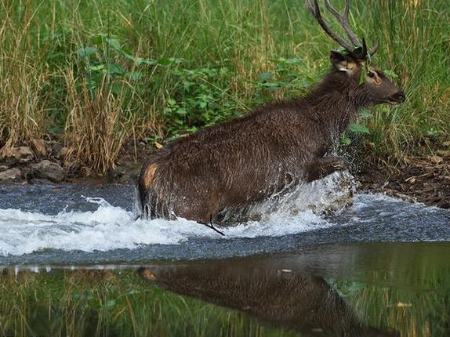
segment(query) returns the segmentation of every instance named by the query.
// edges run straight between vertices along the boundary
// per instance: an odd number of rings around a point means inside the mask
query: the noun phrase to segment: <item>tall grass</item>
[[[71,150],[70,160],[101,173],[114,165],[125,140],[145,140],[150,144],[237,116],[266,101],[303,94],[328,69],[328,51],[336,47],[324,34],[305,9],[301,1],[287,0],[270,1],[230,0],[117,1],[7,0],[0,3],[0,145],[5,148],[50,134],[63,136]],[[352,23],[369,42],[380,41],[381,47],[374,61],[382,68],[395,73],[407,92],[407,102],[400,107],[378,107],[366,121],[371,132],[365,140],[372,143],[375,156],[399,158],[416,150],[418,144],[433,144],[447,139],[450,129],[450,80],[448,75],[450,40],[450,16],[447,0],[370,1],[354,0],[352,11]]]
[[[378,147],[376,152],[396,156],[413,151],[420,142],[431,146],[440,140],[448,140],[450,120],[450,79],[448,75],[450,67],[450,58],[447,51],[450,47],[450,11],[446,5],[446,1],[434,0],[410,0],[401,2],[385,1],[372,1],[370,11],[361,11],[361,17],[370,17],[371,36],[381,41],[381,48],[378,57],[378,63],[386,68],[394,70],[407,93],[407,103],[397,108],[383,107],[375,110],[373,117],[369,122],[369,127],[372,131],[372,139]],[[378,25],[379,29],[374,29]]]
[[[105,173],[110,168],[114,166],[114,161],[125,139],[129,134],[128,125],[127,121],[124,117],[124,113],[120,96],[115,96],[107,87],[106,79],[104,77],[99,88],[96,88],[94,92],[90,94],[87,83],[81,83],[79,91],[74,74],[71,71],[66,74],[67,100],[66,106],[70,109],[66,118],[65,132],[66,138],[69,148],[65,157],[67,166],[75,167],[82,165],[86,168],[90,168],[97,172]]]
[[[33,47],[33,39],[30,30],[38,10],[37,8],[29,8],[23,11],[20,19],[14,14],[12,2],[3,2],[0,6],[1,19],[0,28],[0,142],[3,146],[0,150],[0,154],[7,154],[12,146],[18,143],[36,138],[40,138],[45,131],[44,127],[46,99],[43,90],[48,74],[42,59],[39,55],[31,51]]]

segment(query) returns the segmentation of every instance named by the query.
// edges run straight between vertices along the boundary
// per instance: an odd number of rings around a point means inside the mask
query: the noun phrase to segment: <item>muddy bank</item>
[[[7,153],[0,156],[0,184],[9,183],[34,183],[47,182],[60,183],[64,182],[96,184],[112,183],[129,184],[135,183],[142,164],[153,150],[143,142],[130,142],[124,146],[115,167],[102,175],[97,174],[88,168],[65,160],[67,148],[56,140],[38,140],[27,146],[21,146],[13,148]],[[450,209],[450,149],[444,149],[431,156],[419,156],[406,158],[403,164],[396,167],[369,165],[361,172],[354,174],[361,184],[359,189],[365,191],[381,192],[407,200]]]
[[[440,151],[440,155],[409,157],[405,159],[405,163],[396,168],[376,167],[371,167],[357,177],[363,190],[381,192],[407,200],[426,204],[448,209],[450,208],[450,152]]]

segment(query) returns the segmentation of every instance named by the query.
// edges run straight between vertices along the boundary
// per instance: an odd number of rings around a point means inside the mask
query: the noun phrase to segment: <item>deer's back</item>
[[[302,174],[302,165],[323,150],[326,146],[320,130],[320,126],[308,117],[307,110],[301,112],[290,105],[268,107],[251,115],[206,129],[176,141],[154,154],[147,166],[154,164],[158,167],[158,173],[155,178],[160,186],[171,182],[170,190],[182,194],[192,194],[194,187],[207,193],[213,189],[222,195],[221,203],[236,205],[240,203],[261,198],[279,188],[288,180]]]

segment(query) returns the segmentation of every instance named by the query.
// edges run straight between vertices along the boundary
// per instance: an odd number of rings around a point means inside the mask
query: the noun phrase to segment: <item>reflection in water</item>
[[[323,278],[306,272],[301,272],[289,269],[278,269],[269,262],[254,265],[251,261],[242,261],[220,262],[173,266],[154,266],[140,269],[139,272],[142,277],[176,293],[197,298],[223,306],[243,311],[261,320],[300,331],[304,336],[344,336],[348,337],[367,336],[399,336],[397,332],[370,327],[361,322],[351,308]]]
[[[305,249],[296,254],[238,258],[205,262],[187,262],[183,264],[159,265],[149,264],[137,274],[137,265],[57,266],[47,265],[0,267],[0,336],[128,336],[145,337],[150,336],[241,337],[334,336],[344,337],[361,336],[397,336],[388,327],[400,332],[402,337],[450,337],[450,243],[378,243],[376,244],[322,245]],[[252,316],[286,329],[274,329],[255,320]],[[181,296],[169,291],[162,291],[161,287],[190,297]],[[200,301],[195,298],[221,305],[222,307]],[[228,310],[223,307],[241,310]]]

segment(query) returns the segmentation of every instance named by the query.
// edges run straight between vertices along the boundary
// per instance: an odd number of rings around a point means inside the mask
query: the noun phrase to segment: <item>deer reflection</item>
[[[193,297],[219,305],[243,311],[256,318],[286,328],[296,329],[307,336],[344,336],[348,337],[359,336],[399,336],[395,331],[384,331],[364,325],[351,308],[323,278],[306,273],[301,273],[289,270],[277,269],[269,265],[254,266],[249,263],[223,262],[197,264],[141,268],[139,272],[142,277],[166,289],[176,293]]]

